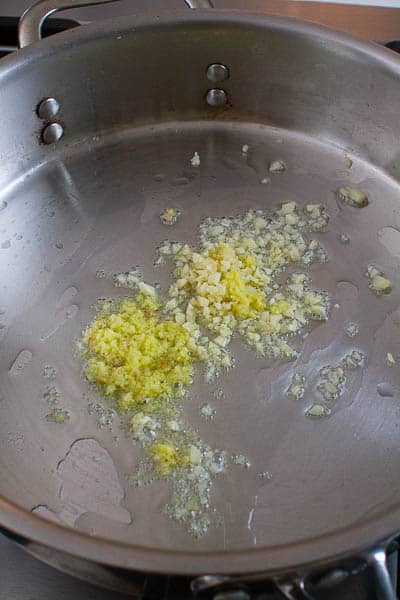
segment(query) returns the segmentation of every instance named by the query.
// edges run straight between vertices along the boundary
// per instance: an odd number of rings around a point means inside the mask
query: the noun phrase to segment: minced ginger
[[[188,464],[187,456],[184,456],[176,450],[170,442],[160,442],[152,445],[150,449],[150,455],[159,474],[163,476],[168,475],[179,466],[183,466]]]
[[[120,410],[124,412],[151,399],[174,396],[182,392],[182,386],[188,386],[193,373],[194,349],[189,333],[185,328],[173,321],[160,319],[161,303],[151,295],[138,294],[135,298],[123,300],[115,311],[107,304],[85,333],[84,342],[87,347],[87,364],[85,372],[89,380],[94,382],[101,388],[105,395],[114,397]]]

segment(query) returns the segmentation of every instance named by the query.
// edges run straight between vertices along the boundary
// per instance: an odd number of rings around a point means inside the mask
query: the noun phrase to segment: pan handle
[[[105,4],[118,0],[40,0],[24,12],[19,22],[18,35],[20,49],[41,40],[41,34],[43,25],[46,19],[55,12],[62,11],[68,9],[94,5]]]
[[[396,564],[399,547],[399,541],[392,539],[375,548],[354,557],[327,567],[321,571],[317,570],[272,577],[267,573],[257,573],[249,575],[233,576],[200,576],[191,582],[191,590],[196,600],[254,600],[265,595],[266,587],[272,583],[281,600],[314,600],[325,596],[325,591],[331,589],[345,581],[350,577],[358,575],[369,570],[373,579],[373,591],[375,600],[399,600],[395,590],[396,568],[390,573],[388,563]]]
[[[20,20],[18,36],[20,49],[41,40],[41,34],[43,25],[46,19],[51,15],[56,12],[74,8],[103,4],[119,1],[117,0],[39,0],[30,8],[25,11]],[[213,8],[212,0],[184,0],[189,8],[196,9]]]
[[[379,547],[366,555],[366,561],[372,572],[374,578],[377,600],[397,600],[398,598],[388,569],[387,560],[387,553],[385,548]]]
[[[361,559],[371,571],[374,583],[374,597],[378,600],[398,600],[394,582],[388,568],[388,549],[391,544],[386,544],[370,551],[363,555]],[[292,579],[280,580],[276,580],[277,587],[286,600],[313,600],[314,596],[307,581],[307,576]],[[357,573],[357,569],[353,572]],[[395,557],[397,561],[397,555]]]

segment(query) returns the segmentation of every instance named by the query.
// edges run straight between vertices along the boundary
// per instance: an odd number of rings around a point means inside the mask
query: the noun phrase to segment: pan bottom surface
[[[387,358],[400,359],[400,280],[397,265],[400,254],[399,185],[378,169],[345,150],[296,133],[253,124],[225,123],[175,123],[123,132],[65,147],[66,152],[7,189],[0,198],[0,279],[1,283],[0,376],[0,495],[31,511],[93,535],[152,548],[182,550],[246,549],[298,543],[352,528],[356,545],[359,524],[376,521],[376,536],[398,506],[400,475],[400,372]],[[198,245],[198,225],[207,217],[238,216],[251,209],[272,210],[289,201],[324,204],[330,216],[327,231],[310,235],[325,247],[329,261],[311,266],[312,287],[331,294],[330,318],[306,331],[296,361],[267,362],[236,340],[233,346],[237,366],[209,385],[198,375],[183,405],[184,417],[209,446],[226,451],[228,456],[244,456],[246,461],[229,460],[227,469],[213,479],[210,501],[211,524],[207,533],[197,540],[163,511],[171,496],[170,482],[161,480],[137,487],[129,484],[129,475],[135,472],[144,453],[119,426],[118,416],[110,417],[107,402],[84,380],[77,342],[95,314],[93,306],[99,298],[119,298],[132,292],[113,286],[112,275],[141,265],[145,281],[158,284],[164,298],[171,278],[170,266],[155,267],[156,249],[166,239]],[[329,403],[329,416],[319,419],[304,416],[309,408],[321,400],[317,386],[323,366],[337,367],[343,357],[354,349],[365,354],[363,367],[349,375],[341,395]],[[376,296],[369,288],[365,272],[373,263],[393,282],[391,294]],[[360,210],[342,203],[336,193],[341,186],[355,186],[368,194],[369,204]],[[286,394],[294,372],[306,376],[305,396],[297,401]],[[57,407],[69,414],[64,423],[49,422],[49,388]],[[171,228],[161,224],[160,215],[168,206],[180,209],[180,219]],[[207,402],[217,411],[213,420],[204,420],[198,410]],[[279,159],[286,164],[283,172],[270,172],[269,164]],[[358,334],[351,337],[345,332],[351,324],[357,325]],[[190,161],[197,151],[201,164],[194,167]]]

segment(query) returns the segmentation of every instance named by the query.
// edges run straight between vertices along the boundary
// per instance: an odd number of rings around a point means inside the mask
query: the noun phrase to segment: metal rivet
[[[216,83],[224,81],[228,79],[230,74],[228,67],[222,64],[218,63],[214,63],[209,66],[207,70],[207,77],[211,82]]]
[[[61,138],[63,136],[64,130],[61,124],[57,123],[52,123],[45,127],[42,133],[42,139],[43,143],[48,144],[52,144],[58,142]]]
[[[207,104],[214,107],[220,107],[224,106],[227,102],[227,95],[225,91],[221,89],[210,89],[207,93],[206,98]]]
[[[39,118],[47,121],[52,119],[56,116],[58,112],[60,107],[58,101],[54,98],[47,98],[42,100],[39,104],[37,108],[37,113]]]

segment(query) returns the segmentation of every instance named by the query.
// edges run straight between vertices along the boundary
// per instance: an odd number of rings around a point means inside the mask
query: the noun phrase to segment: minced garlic
[[[160,216],[161,222],[165,225],[174,225],[177,221],[181,213],[180,213],[179,209],[175,208],[167,208],[165,209],[164,209]]]
[[[282,284],[274,278],[292,264],[302,269],[313,262],[326,260],[326,253],[318,241],[306,239],[305,232],[322,230],[327,224],[329,218],[322,204],[312,204],[299,211],[295,202],[287,202],[274,212],[252,211],[235,218],[207,219],[200,227],[201,247],[195,250],[186,244],[167,241],[159,248],[159,265],[169,256],[174,262],[173,282],[168,291],[169,299],[164,305],[159,298],[156,288],[145,283],[139,268],[113,277],[115,285],[136,290],[136,296],[113,302],[103,301],[95,318],[84,334],[85,373],[116,405],[119,413],[125,413],[129,433],[146,451],[146,464],[151,472],[131,478],[138,484],[156,477],[171,477],[173,493],[167,512],[175,519],[186,524],[196,538],[207,531],[210,521],[208,510],[212,478],[225,470],[227,456],[224,451],[211,450],[183,420],[180,402],[192,380],[195,362],[205,364],[207,382],[218,376],[221,370],[233,366],[234,362],[228,348],[234,333],[239,333],[258,354],[278,358],[296,356],[289,338],[299,333],[309,321],[327,319],[329,299],[326,293],[310,290],[310,277],[303,272],[291,273]],[[293,380],[292,395],[299,398],[304,394],[303,379]],[[216,412],[209,404],[201,408],[202,417],[212,418]],[[233,457],[233,462],[250,468],[250,463],[241,453]],[[191,164],[198,167],[200,160],[196,152]],[[165,217],[173,218],[172,208]]]
[[[327,416],[329,416],[330,412],[331,412],[329,408],[323,405],[316,403],[315,403],[305,412],[306,416],[313,418],[321,418]]]
[[[299,373],[294,373],[292,377],[291,384],[287,390],[287,395],[296,400],[299,400],[303,398],[305,391],[305,376]]]
[[[288,336],[298,333],[306,324],[309,319],[326,319],[328,304],[326,294],[309,290],[309,277],[302,272],[289,276],[285,284],[279,287],[274,281],[274,276],[291,263],[308,263],[321,259],[322,247],[312,240],[308,245],[301,230],[319,228],[325,226],[329,218],[321,205],[312,205],[301,214],[294,202],[284,204],[272,216],[258,211],[251,211],[243,216],[232,219],[207,220],[201,227],[202,251],[196,251],[186,244],[166,242],[160,247],[160,256],[170,256],[175,263],[174,281],[169,290],[170,299],[165,306],[166,313],[187,329],[197,345],[199,359],[208,362],[208,379],[212,379],[222,367],[229,367],[233,363],[226,349],[236,329],[259,354],[275,357],[292,357],[293,351],[287,341]],[[205,325],[210,335],[205,337],[200,332]]]
[[[199,153],[196,151],[193,156],[190,160],[192,166],[196,168],[200,166],[201,163]]]
[[[276,161],[272,161],[269,166],[269,171],[273,173],[276,173],[283,172],[286,170],[286,166],[284,162],[280,160],[274,160]]]
[[[358,208],[362,208],[368,205],[369,201],[368,197],[363,191],[358,188],[350,186],[345,186],[340,188],[337,192],[339,199],[348,204],[354,207]]]
[[[369,280],[369,285],[370,289],[378,295],[391,293],[392,286],[391,282],[388,278],[384,277],[381,271],[371,264],[367,269],[367,273],[366,274]]]
[[[397,362],[392,353],[388,352],[386,356],[386,362],[387,366],[391,367],[395,366]]]

